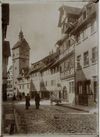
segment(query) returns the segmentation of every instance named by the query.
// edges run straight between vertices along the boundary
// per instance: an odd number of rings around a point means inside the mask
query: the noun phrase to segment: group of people
[[[35,96],[35,103],[36,109],[39,109],[40,103],[40,97],[39,93],[36,93]],[[26,103],[25,104],[27,110],[30,106],[30,97],[28,93],[26,97],[25,96]]]

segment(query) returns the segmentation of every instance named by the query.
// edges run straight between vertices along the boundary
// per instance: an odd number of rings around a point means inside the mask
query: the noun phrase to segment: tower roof
[[[12,50],[13,50],[22,46],[23,44],[26,48],[27,47],[30,49],[29,45],[25,39],[23,34],[22,30],[20,30],[19,35],[19,39],[15,45],[13,46]]]
[[[22,40],[24,37],[22,30],[20,30],[19,35],[19,40]]]

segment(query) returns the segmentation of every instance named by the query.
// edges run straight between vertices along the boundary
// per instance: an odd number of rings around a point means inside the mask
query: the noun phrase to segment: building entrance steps
[[[77,110],[86,112],[91,113],[98,113],[98,106],[99,105],[95,104],[91,106],[78,105],[67,103],[69,102],[63,102],[60,104],[56,104],[62,107],[65,107]]]

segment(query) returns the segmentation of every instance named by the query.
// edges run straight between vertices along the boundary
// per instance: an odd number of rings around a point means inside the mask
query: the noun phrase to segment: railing
[[[64,71],[64,72],[60,74],[60,78],[63,79],[64,79],[74,76],[74,68],[73,68],[69,71]]]
[[[65,57],[67,55],[74,51],[74,45],[71,46],[71,47],[67,49],[61,54],[60,53],[59,59],[61,59]]]

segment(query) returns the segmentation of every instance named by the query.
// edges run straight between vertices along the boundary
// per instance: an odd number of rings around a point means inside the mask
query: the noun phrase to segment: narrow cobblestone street
[[[16,102],[15,106],[16,112],[20,119],[18,122],[20,127],[20,132],[18,133],[34,133],[32,134],[41,133],[39,134],[49,133],[53,134],[56,133],[62,133],[69,134],[69,133],[87,134],[96,133],[97,125],[96,126],[96,121],[97,117],[96,114],[85,113],[81,111],[76,110],[68,108],[64,108],[60,106],[52,105],[54,106],[46,105],[41,105],[39,110],[36,110],[34,105],[32,103],[31,105],[28,111],[27,109],[26,111],[24,103],[21,103],[17,104]]]

